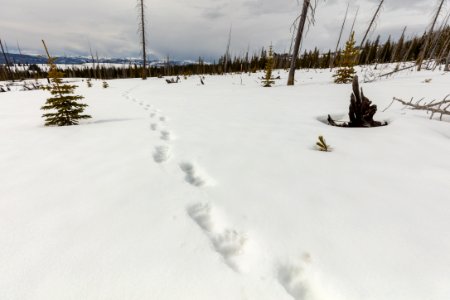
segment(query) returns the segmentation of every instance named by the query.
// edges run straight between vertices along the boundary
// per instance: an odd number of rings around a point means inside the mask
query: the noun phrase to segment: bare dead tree
[[[334,63],[337,53],[341,40],[343,31],[344,29],[348,14],[349,7],[350,5],[350,0],[347,5],[346,11],[344,17],[341,27],[339,37],[336,46],[335,51],[330,59],[330,69],[332,70],[334,66]]]
[[[431,120],[435,114],[440,115],[439,119],[442,120],[444,115],[450,115],[450,93],[442,100],[437,102],[433,100],[429,102],[425,102],[423,98],[419,100],[414,102],[413,98],[409,101],[405,101],[399,98],[394,97],[392,103],[383,111],[385,111],[396,101],[400,103],[406,107],[410,108],[413,110],[420,110],[428,112],[426,113],[431,113],[430,118]]]
[[[448,72],[449,70],[450,72],[450,50],[449,48],[448,53],[446,59],[445,66],[444,70]]]
[[[440,41],[444,32],[445,26],[446,28],[450,17],[450,11],[444,19],[439,29],[438,34],[436,34],[432,44],[432,49],[428,57],[427,69],[429,69],[433,58],[435,58],[435,64],[433,70],[440,64],[439,59],[439,53],[436,58],[435,56],[439,45],[439,41]],[[444,45],[445,49],[446,45]]]
[[[351,28],[349,35],[349,39],[348,37],[349,40],[351,36],[354,31],[354,27],[356,22],[360,7],[358,6],[357,10],[355,14]]]
[[[436,62],[432,70],[434,71],[443,61],[444,64],[444,70],[447,71],[449,71],[445,69],[447,68],[447,61],[446,59],[447,53],[450,53],[450,36],[446,41],[440,52],[437,56],[436,58]]]
[[[146,32],[145,28],[146,26],[145,9],[146,7],[144,3],[144,0],[138,0],[139,18],[139,29],[141,45],[142,49],[143,65],[142,74],[141,76],[143,80],[147,80],[147,65],[146,36]]]
[[[230,47],[231,43],[232,29],[232,23],[230,26],[228,38],[225,54],[224,63],[224,73],[228,72],[227,71],[228,65],[228,61],[230,57]]]
[[[360,48],[362,48],[364,43],[366,40],[372,28],[376,22],[377,17],[378,17],[381,10],[382,6],[384,2],[384,0],[381,0],[379,4],[375,13],[374,14],[362,40],[361,41]]]
[[[417,69],[419,72],[422,68],[422,64],[424,60],[427,53],[428,48],[431,41],[436,23],[443,7],[445,0],[439,0],[440,2],[436,10],[436,12],[433,18],[430,29],[428,32],[426,40],[424,45],[419,55],[419,57],[417,61]]]
[[[297,29],[295,25],[293,27],[291,39],[289,51],[288,53],[289,57],[291,57],[295,39],[296,29]],[[291,66],[290,65],[289,60],[286,60],[286,69]]]
[[[13,82],[14,78],[12,72],[10,68],[10,64],[8,60],[7,56],[3,47],[3,44],[1,38],[0,41],[0,45],[2,52],[3,55],[5,60],[6,69],[10,78],[10,80],[12,80]]]
[[[96,71],[95,62],[94,56],[92,50],[92,48],[90,42],[87,43],[89,43],[89,47],[92,63],[93,75],[94,79],[97,79]]]
[[[296,63],[300,48],[300,45],[302,40],[304,29],[307,18],[308,10],[309,9],[311,0],[304,0],[303,5],[301,16],[299,20],[299,24],[297,29],[297,33],[294,47],[291,59],[291,63],[289,75],[287,85],[289,86],[294,85],[295,75]]]
[[[100,66],[98,53],[96,50],[96,59],[97,67],[99,74],[98,73],[99,77],[97,78],[102,79],[103,79],[103,77],[102,68]]]
[[[17,48],[20,55],[22,55],[22,52],[18,41],[16,41],[17,43]]]
[[[399,40],[398,41],[397,45],[396,45],[392,54],[392,57],[390,62],[392,63],[396,60],[397,54],[401,52],[403,45],[405,36],[405,32],[406,32],[407,27],[406,25],[403,29],[402,33]]]

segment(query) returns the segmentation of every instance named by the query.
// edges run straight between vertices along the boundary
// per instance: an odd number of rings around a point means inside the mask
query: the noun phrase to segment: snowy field
[[[110,88],[104,90],[98,81],[89,89],[83,81],[77,90],[89,105],[87,111],[93,118],[73,127],[45,128],[40,109],[49,93],[44,91],[0,93],[0,300],[110,300],[177,299],[210,300],[450,300],[450,120],[429,120],[426,113],[402,109],[397,103],[383,113],[394,97],[440,99],[450,93],[450,74],[441,72],[406,72],[362,85],[365,94],[380,108],[374,119],[389,122],[389,126],[370,129],[354,129],[330,127],[320,121],[326,114],[346,115],[352,86],[333,84],[330,71],[305,70],[296,72],[298,81],[294,87],[285,86],[286,73],[276,71],[283,79],[271,88],[262,88],[257,77],[262,74],[207,77],[203,87],[196,76],[169,86],[163,79],[109,81]],[[320,134],[334,149],[329,154],[313,148]]]

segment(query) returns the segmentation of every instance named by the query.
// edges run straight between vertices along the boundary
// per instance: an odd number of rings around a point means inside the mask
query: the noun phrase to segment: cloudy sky
[[[290,26],[301,10],[297,0],[145,0],[147,8],[149,51],[157,57],[169,56],[175,59],[195,59],[201,56],[208,60],[214,60],[225,52],[230,26],[232,26],[232,38],[231,49],[233,53],[239,55],[250,49],[251,52],[273,43],[276,52],[288,51],[291,39]],[[16,52],[18,41],[23,52],[42,54],[41,39],[45,39],[53,55],[88,55],[89,45],[103,57],[134,57],[139,55],[139,46],[138,42],[136,0],[79,0],[75,1],[59,0],[2,0],[2,8],[0,12],[0,38],[7,43],[11,52]],[[372,38],[379,34],[385,39],[390,34],[396,37],[400,35],[404,26],[408,26],[407,35],[422,34],[430,22],[438,0],[386,0]],[[323,50],[334,48],[337,41],[339,30],[348,0],[318,0],[315,25],[309,29],[305,42],[304,47],[309,48],[316,46]],[[356,8],[361,7],[356,25],[356,37],[360,39],[367,26],[379,0],[350,0],[351,4],[347,30],[349,30]],[[450,0],[446,0],[447,4],[442,20],[450,9]]]

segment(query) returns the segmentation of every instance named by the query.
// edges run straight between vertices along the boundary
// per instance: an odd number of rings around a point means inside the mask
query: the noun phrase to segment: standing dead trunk
[[[395,61],[396,61],[397,56],[401,53],[404,42],[405,33],[407,28],[406,26],[405,26],[400,37],[400,38],[397,43],[392,54],[392,56],[390,62],[391,63],[393,63]]]
[[[439,29],[438,34],[435,35],[431,48],[432,49],[428,57],[427,69],[429,69],[433,58],[434,58],[435,62],[435,67],[432,69],[434,70],[440,62],[439,61],[439,52],[436,58],[436,53],[440,43],[439,42],[441,41],[442,35],[444,32],[445,26],[446,28],[450,17],[450,12],[446,17],[442,23],[440,28]],[[446,45],[443,46],[446,47]]]
[[[345,14],[344,19],[342,23],[340,32],[338,40],[335,51],[332,55],[331,59],[330,60],[330,66],[329,66],[331,70],[333,69],[336,56],[339,46],[342,36],[342,35],[345,25],[347,19],[350,2],[348,2]]]
[[[444,63],[444,70],[446,67],[446,55],[450,48],[450,38],[448,38],[445,43],[441,50],[437,56],[435,60],[437,61],[432,69],[433,71],[438,67],[439,67],[441,63]]]
[[[94,56],[92,50],[92,48],[89,42],[90,56],[91,54],[92,66],[93,75],[94,79],[97,79],[96,69]]]
[[[227,45],[225,54],[224,69],[224,73],[227,73],[228,66],[228,62],[230,58],[230,49],[231,41],[232,29],[232,25],[230,25],[230,29],[229,32]]]
[[[302,39],[308,11],[310,4],[310,0],[304,0],[303,5],[302,13],[300,18],[299,21],[299,26],[297,30],[297,34],[295,43],[291,59],[291,63],[289,75],[287,85],[289,86],[294,85],[295,75],[296,63],[300,48],[300,46]]]
[[[446,65],[444,70],[448,72],[449,70],[450,72],[450,50],[449,50],[446,60]]]
[[[139,29],[141,36],[142,55],[143,59],[143,63],[142,74],[141,76],[143,80],[147,80],[147,61],[146,44],[145,17],[145,9],[144,0],[139,0],[140,20]]]
[[[363,45],[366,40],[368,36],[370,31],[371,31],[372,27],[375,23],[376,19],[378,16],[382,6],[384,2],[384,0],[381,0],[375,13],[368,27],[362,40],[360,45],[360,49],[362,49]]]
[[[13,81],[14,80],[12,72],[10,66],[10,64],[7,57],[3,47],[3,44],[0,38],[0,45],[5,61],[6,70],[7,70],[9,77],[9,79]]]
[[[350,39],[351,36],[354,31],[354,27],[357,19],[360,7],[358,7],[354,17],[350,32],[348,40],[349,39]]]
[[[418,71],[421,71],[423,61],[427,53],[428,48],[432,38],[434,29],[435,26],[441,11],[444,4],[445,0],[441,0],[435,15],[426,39],[425,44],[422,49],[422,50],[419,55],[417,62],[418,67],[417,68]]]

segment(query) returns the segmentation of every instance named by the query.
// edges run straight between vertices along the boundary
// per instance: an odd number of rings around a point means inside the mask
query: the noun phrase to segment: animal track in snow
[[[187,211],[189,215],[204,231],[210,232],[213,228],[214,224],[211,217],[211,208],[210,204],[207,204],[199,203],[189,207]]]
[[[172,139],[172,135],[170,131],[163,130],[162,132],[161,130],[161,134],[160,138],[163,140],[168,141]]]
[[[204,232],[209,239],[215,251],[220,254],[226,264],[232,269],[237,272],[242,271],[242,264],[239,260],[244,252],[247,239],[244,235],[233,229],[226,229],[221,232],[216,223],[217,219],[210,204],[205,204],[199,203],[188,208],[187,210],[188,214],[199,226]]]
[[[158,163],[162,163],[166,161],[170,158],[171,155],[169,146],[163,145],[164,146],[159,146],[155,147],[155,152],[154,150],[153,157],[154,161]]]
[[[278,280],[287,292],[296,300],[313,300],[317,299],[314,293],[314,283],[315,279],[312,273],[310,262],[310,257],[307,253],[302,260],[292,260],[288,262],[281,264],[278,269]]]
[[[234,270],[238,272],[240,271],[240,265],[236,259],[243,253],[245,244],[247,240],[245,236],[233,229],[228,229],[221,234],[217,235],[212,238],[212,242],[216,251],[221,254],[228,266],[229,266]]]
[[[167,118],[164,116],[162,116],[158,119],[163,122],[167,121]]]
[[[153,111],[150,115],[150,118],[154,118],[156,115],[155,111],[154,113]]]
[[[158,128],[158,124],[156,123],[152,123],[150,126],[151,130],[156,131]]]
[[[204,175],[199,170],[194,164],[188,162],[184,162],[179,165],[181,169],[185,174],[185,180],[189,183],[194,186],[199,187],[206,185],[208,181]]]

